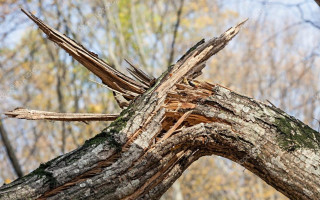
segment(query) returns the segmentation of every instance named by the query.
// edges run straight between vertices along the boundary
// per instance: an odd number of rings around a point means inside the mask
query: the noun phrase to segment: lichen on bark
[[[280,147],[287,151],[293,151],[297,149],[304,148],[315,150],[319,150],[320,148],[320,133],[314,130],[307,125],[303,124],[302,122],[292,117],[288,117],[284,116],[283,117],[279,117],[275,119],[275,124],[279,133],[277,137]]]

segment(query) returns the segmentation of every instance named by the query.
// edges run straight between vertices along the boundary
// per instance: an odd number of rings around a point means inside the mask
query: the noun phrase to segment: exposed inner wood
[[[189,111],[184,113],[178,120],[164,135],[159,141],[160,142],[166,139],[171,136],[174,131],[177,130],[178,127],[189,117],[192,112],[192,110]]]

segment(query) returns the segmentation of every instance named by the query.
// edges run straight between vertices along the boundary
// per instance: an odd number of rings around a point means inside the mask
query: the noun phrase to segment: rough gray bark
[[[0,199],[158,199],[191,164],[202,156],[209,155],[219,155],[230,159],[240,164],[292,199],[320,199],[320,178],[319,157],[320,137],[319,133],[277,108],[236,93],[222,86],[192,80],[200,74],[206,60],[219,51],[238,33],[242,24],[233,27],[219,37],[211,39],[207,42],[201,41],[187,52],[175,65],[170,67],[156,82],[153,86],[132,100],[130,104],[111,125],[79,148],[39,166],[36,170],[26,176],[0,188]],[[140,92],[139,84],[129,80],[130,85],[134,83],[134,87],[130,87],[122,81],[127,78],[120,74],[114,78],[115,82],[121,76],[122,87],[131,91]]]
[[[169,94],[163,107],[158,109],[156,95],[148,95],[139,99],[139,103],[122,113],[122,117],[96,137],[86,142],[83,147],[40,166],[37,170],[27,176],[1,188],[1,199],[19,199],[23,197],[45,199],[82,199],[158,199],[164,193],[189,165],[204,155],[219,155],[230,159],[244,166],[291,199],[316,199],[320,198],[319,141],[319,134],[299,121],[279,110],[247,97],[243,96],[217,85],[207,86],[205,90],[201,84],[197,88],[187,85],[179,84],[179,88]],[[193,111],[183,123],[168,139],[158,142],[170,126],[169,122],[177,121],[188,109]]]

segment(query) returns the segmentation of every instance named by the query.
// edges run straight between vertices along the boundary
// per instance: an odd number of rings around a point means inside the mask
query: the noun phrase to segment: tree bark
[[[203,156],[210,155],[217,155],[225,157],[240,164],[261,178],[291,199],[320,199],[320,172],[319,161],[320,134],[305,124],[275,107],[236,93],[222,86],[193,80],[201,71],[206,60],[219,51],[237,34],[241,27],[242,23],[224,32],[220,37],[214,38],[206,42],[202,41],[189,50],[175,65],[170,67],[157,81],[154,86],[148,89],[141,95],[133,99],[130,104],[111,125],[93,138],[86,141],[83,146],[71,152],[56,158],[44,164],[28,175],[0,188],[0,199],[159,199],[165,192],[193,162]],[[140,92],[138,88],[123,85],[120,87]]]
[[[257,175],[291,199],[319,199],[320,195],[319,142],[319,133],[279,109],[236,93],[218,85],[210,85],[206,83],[200,83],[197,88],[187,85],[179,84],[175,90],[169,93],[163,105],[158,107],[156,95],[147,95],[140,99],[131,107],[123,112],[120,118],[96,137],[87,141],[81,148],[41,165],[37,170],[18,180],[1,188],[1,199],[20,199],[24,198],[45,199],[158,199],[166,191],[188,166],[202,156],[209,155],[217,155],[225,157],[238,163]],[[193,111],[167,140],[160,140],[174,122],[179,120],[184,113],[189,110]]]

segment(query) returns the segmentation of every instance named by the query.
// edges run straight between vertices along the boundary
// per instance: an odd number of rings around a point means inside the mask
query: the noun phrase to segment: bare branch
[[[16,108],[16,109],[3,113],[9,117],[14,118],[32,120],[44,120],[65,121],[112,121],[119,117],[119,114],[105,114],[83,113],[61,113],[42,111],[34,110],[30,110],[23,108]]]
[[[181,0],[180,3],[179,10],[178,8],[177,15],[177,19],[174,29],[173,38],[171,46],[171,50],[170,55],[168,62],[168,66],[172,63],[174,56],[174,52],[176,39],[177,37],[178,29],[180,25],[181,16],[184,2],[184,0]]]

